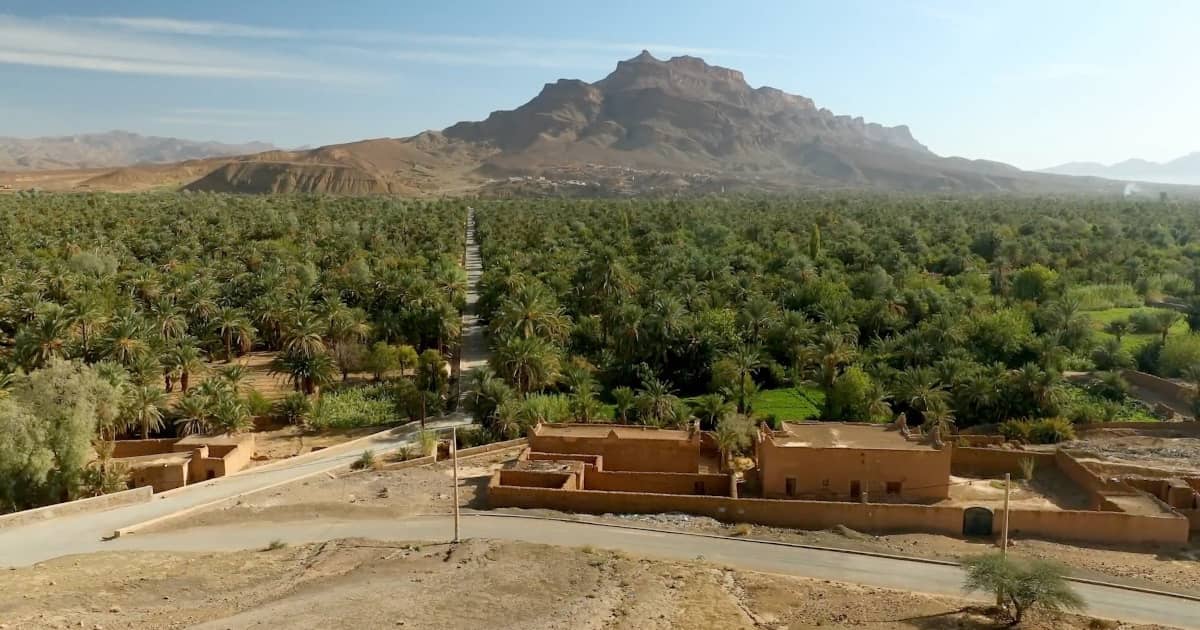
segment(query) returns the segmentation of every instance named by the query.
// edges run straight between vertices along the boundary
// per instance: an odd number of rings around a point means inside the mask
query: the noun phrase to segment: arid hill
[[[267,143],[228,144],[213,142],[200,142],[175,138],[145,136],[123,131],[112,131],[106,133],[77,135],[64,137],[16,138],[0,138],[0,170],[11,171],[65,169],[81,169],[122,167],[136,164],[167,163],[204,158],[241,155],[269,150],[275,148]]]
[[[729,189],[786,190],[811,187],[866,188],[931,192],[1119,192],[1122,185],[1107,180],[1026,172],[998,162],[939,157],[914,138],[907,126],[887,127],[817,107],[811,99],[767,87],[751,88],[740,72],[685,56],[662,61],[646,52],[620,63],[610,75],[593,83],[565,79],[546,85],[534,99],[512,111],[496,111],[481,122],[464,122],[402,139],[376,139],[299,151],[269,151],[231,159],[214,159],[161,167],[125,169],[117,174],[89,173],[66,184],[96,190],[131,190],[184,184],[187,190],[256,193],[303,192],[424,195],[475,192],[502,194],[628,194],[644,192],[715,192]],[[0,174],[0,183],[22,188],[23,183]]]

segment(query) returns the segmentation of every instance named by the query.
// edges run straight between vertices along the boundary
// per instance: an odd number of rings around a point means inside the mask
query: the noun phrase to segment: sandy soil
[[[907,628],[992,628],[992,621],[966,601],[840,583],[731,570],[710,564],[654,561],[605,551],[477,540],[458,545],[410,545],[359,540],[344,540],[258,552],[194,554],[136,553],[70,557],[0,574],[0,628],[377,628],[695,628]],[[1037,629],[1125,627],[1074,616],[1056,618],[1034,614],[1023,627]]]
[[[452,512],[452,472],[448,464],[443,464],[392,471],[367,471],[348,473],[334,477],[320,476],[245,497],[237,505],[196,515],[183,522],[164,523],[157,531],[196,525],[215,525],[248,520],[287,521],[335,515],[339,518],[375,518]],[[1038,540],[1014,539],[1012,554],[1050,559],[1065,564],[1081,576],[1145,586],[1157,586],[1200,593],[1200,543],[1182,547],[1087,548]],[[839,527],[831,531],[810,531],[752,526],[748,537],[763,539],[951,560],[995,549],[989,541],[969,541],[933,534],[914,534],[874,536]],[[533,514],[726,535],[743,535],[743,525],[724,524],[709,518],[683,515],[574,515],[548,510],[525,510],[507,509],[499,511]],[[469,459],[460,464],[460,502],[466,508],[486,510],[486,486],[492,472],[517,455],[518,448]]]

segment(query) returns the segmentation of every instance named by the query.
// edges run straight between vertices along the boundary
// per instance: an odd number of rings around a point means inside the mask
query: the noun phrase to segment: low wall
[[[745,522],[772,526],[816,530],[842,525],[859,531],[882,533],[917,532],[961,536],[965,506],[937,506],[733,498],[709,496],[615,492],[497,485],[494,477],[487,492],[490,507],[512,507],[596,514],[681,512],[706,516],[725,522]],[[1186,544],[1189,534],[1190,520],[1179,515],[1141,515],[1102,511],[1014,510],[1010,514],[1010,533],[1027,537],[1115,545],[1160,544]],[[1003,525],[1002,512],[996,512],[992,530],[998,535]]]
[[[1161,544],[1187,544],[1189,536],[1189,520],[1177,515],[1150,516],[1111,511],[1065,511],[1012,509],[1009,516],[1010,534],[1049,539],[1116,545]],[[994,533],[999,534],[1003,526],[1002,510],[994,521]]]
[[[568,512],[599,514],[614,513],[648,513],[681,512],[706,516],[725,522],[746,522],[773,526],[806,529],[826,529],[841,525],[860,531],[875,532],[932,532],[957,536],[962,532],[963,507],[890,504],[872,504],[760,499],[738,499],[726,497],[593,491],[586,490],[578,491],[544,488],[497,486],[494,482],[489,488],[488,500],[491,507],[507,507],[552,509]]]
[[[602,456],[596,455],[588,455],[545,453],[524,451],[523,456],[524,458],[531,461],[578,461],[599,470],[603,469],[603,460]]]
[[[164,439],[130,440],[119,440],[114,442],[112,457],[117,458],[136,457],[148,455],[170,453],[174,451],[173,446],[178,438],[168,438]]]
[[[574,476],[572,473],[505,469],[499,471],[499,483],[504,486],[518,486],[524,488],[563,488],[569,484]]]
[[[1059,449],[1054,453],[1056,466],[1072,481],[1086,491],[1091,502],[1092,509],[1110,511],[1124,511],[1116,504],[1108,501],[1108,497],[1118,495],[1138,495],[1137,490],[1128,484],[1122,482],[1099,476],[1065,450]]]
[[[70,515],[98,512],[122,506],[150,501],[153,493],[152,489],[146,486],[120,492],[7,514],[0,516],[0,528],[15,527]]]
[[[153,492],[163,492],[185,486],[189,480],[189,474],[190,460],[163,464],[132,468],[129,474],[129,482],[136,487],[147,487],[152,488]]]
[[[1132,384],[1150,391],[1158,395],[1169,399],[1184,409],[1190,409],[1195,391],[1191,388],[1154,375],[1134,370],[1122,370],[1121,375],[1125,380]]]
[[[1051,453],[1007,449],[962,447],[954,446],[951,459],[951,473],[958,476],[981,477],[999,477],[1007,473],[1018,477],[1022,474],[1021,460],[1029,458],[1035,460],[1035,468],[1055,467],[1055,455]]]
[[[1200,532],[1200,509],[1196,509],[1194,510],[1179,510],[1180,514],[1187,518],[1190,524],[1190,530],[1193,532]]]
[[[730,491],[729,475],[709,474],[615,472],[599,470],[589,470],[584,477],[585,489],[590,490],[660,494],[728,496]]]

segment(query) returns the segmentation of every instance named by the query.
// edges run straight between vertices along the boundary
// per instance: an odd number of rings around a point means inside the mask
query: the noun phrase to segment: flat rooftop
[[[549,437],[580,438],[593,438],[602,439],[614,434],[620,439],[637,439],[687,441],[691,438],[691,433],[685,430],[669,429],[631,425],[601,424],[582,424],[566,423],[564,424],[538,424],[533,431],[533,435]]]
[[[913,440],[906,439],[895,429],[887,425],[834,422],[809,422],[805,423],[784,423],[782,431],[772,432],[771,438],[775,446],[805,448],[825,448],[907,450],[935,450],[932,446]]]

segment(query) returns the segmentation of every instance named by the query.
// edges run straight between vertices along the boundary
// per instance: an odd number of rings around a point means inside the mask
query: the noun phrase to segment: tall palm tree
[[[820,384],[828,397],[832,392],[834,384],[840,371],[841,367],[853,361],[857,354],[857,351],[853,344],[849,342],[845,336],[835,331],[827,331],[821,336],[818,344],[814,349],[814,355],[818,358]]]
[[[747,395],[747,381],[752,379],[753,372],[764,365],[761,350],[756,346],[744,345],[739,347],[727,357],[734,364],[738,377],[738,392],[737,409],[739,413],[746,413],[748,404]]]
[[[274,359],[269,366],[270,373],[277,375],[286,375],[292,384],[295,391],[300,391],[308,395],[313,395],[319,393],[320,388],[333,382],[337,379],[337,369],[336,362],[327,354],[323,353],[312,355],[308,355],[301,352],[290,352],[286,351]]]
[[[80,344],[83,357],[90,360],[92,356],[92,343],[98,331],[107,321],[107,314],[99,298],[89,294],[73,302],[70,308],[70,314],[71,320],[79,335]]]
[[[613,399],[614,409],[616,420],[622,424],[627,424],[629,421],[629,412],[634,409],[636,394],[630,387],[622,386],[613,389],[610,393]]]
[[[14,341],[15,353],[19,361],[27,369],[43,368],[52,358],[64,358],[66,354],[66,345],[70,338],[71,321],[64,308],[54,303],[45,303],[39,308],[39,312],[31,322],[19,330]]]
[[[255,331],[250,321],[241,309],[230,307],[221,307],[213,316],[211,322],[212,329],[219,338],[224,349],[226,362],[232,361],[235,347],[241,354],[247,352],[251,349]]]
[[[941,383],[937,380],[935,372],[928,368],[918,368],[901,372],[896,380],[895,389],[897,399],[912,409],[920,413],[923,420],[927,411],[937,409],[949,409],[949,394]]]
[[[143,321],[136,314],[126,313],[117,317],[112,323],[104,339],[105,357],[125,366],[130,366],[141,356],[149,351],[150,347],[145,338],[146,329]]]
[[[674,391],[670,383],[651,376],[643,380],[641,390],[638,395],[640,414],[644,422],[657,426],[664,426],[676,421],[676,413],[675,404],[678,400],[674,395]]]

